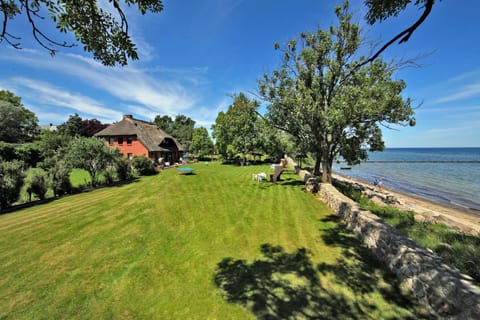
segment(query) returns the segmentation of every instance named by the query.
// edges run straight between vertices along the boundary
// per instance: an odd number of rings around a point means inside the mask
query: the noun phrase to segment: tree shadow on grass
[[[355,306],[350,304],[344,296],[331,293],[323,287],[307,250],[302,248],[292,253],[286,253],[282,247],[263,244],[260,248],[264,258],[249,263],[245,260],[236,260],[232,258],[225,258],[218,264],[216,273],[214,277],[215,284],[220,288],[226,300],[231,303],[237,303],[249,308],[258,319],[293,319],[297,318],[310,319],[340,318],[349,319],[358,319],[362,318],[363,311]]]
[[[333,228],[326,232],[325,240],[334,246],[338,245],[344,248],[344,254],[333,264],[322,263],[317,265],[313,263],[307,249],[300,248],[291,253],[286,252],[282,247],[264,243],[261,247],[262,258],[249,262],[243,259],[225,258],[218,263],[214,278],[214,282],[228,302],[239,304],[247,308],[259,319],[357,319],[372,318],[371,314],[377,307],[366,299],[356,299],[351,296],[358,297],[376,291],[388,302],[409,310],[416,316],[410,319],[425,318],[425,315],[416,303],[402,295],[395,285],[393,276],[384,272],[380,264],[353,239],[341,229]],[[348,288],[352,294],[346,294],[339,290],[335,291],[321,283],[321,275],[326,276],[341,287]],[[404,315],[385,315],[382,319],[409,319]],[[341,232],[337,237],[336,232]]]

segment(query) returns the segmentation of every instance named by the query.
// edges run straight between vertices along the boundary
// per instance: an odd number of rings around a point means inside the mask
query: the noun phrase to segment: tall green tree
[[[23,106],[20,97],[14,95],[12,92],[4,90],[0,90],[0,141],[11,143],[20,143],[32,141],[38,133],[38,120],[34,113]]]
[[[404,81],[391,79],[395,69],[378,59],[372,63],[357,67],[363,60],[358,53],[362,39],[359,26],[351,22],[352,17],[348,10],[348,2],[334,10],[338,18],[338,26],[332,26],[327,30],[319,29],[315,32],[303,32],[298,39],[290,41],[283,49],[283,59],[280,68],[271,74],[266,74],[259,82],[259,94],[269,103],[267,117],[274,125],[290,133],[297,141],[299,145],[308,147],[308,151],[313,153],[316,159],[314,174],[320,175],[320,164],[322,164],[322,182],[331,182],[332,164],[335,158],[340,155],[351,164],[367,159],[367,150],[376,151],[385,149],[380,125],[390,126],[391,124],[414,125],[413,110],[409,99],[404,100],[401,95],[405,85]]]
[[[95,138],[75,137],[70,143],[67,150],[66,158],[67,162],[73,167],[83,169],[89,172],[93,186],[96,186],[98,182],[98,177],[100,173],[108,167],[114,165],[116,157],[122,156],[121,155],[118,150],[107,147],[101,140]]]
[[[82,123],[83,119],[76,113],[74,114],[69,116],[68,120],[64,123],[62,125],[58,126],[58,132],[63,135],[66,135],[71,137],[80,136],[81,134],[82,127]]]
[[[65,150],[68,150],[68,146],[73,137],[69,135],[63,133],[59,130],[55,131],[43,130],[38,139],[34,142],[35,143],[40,154],[40,161],[44,161],[41,165],[44,169],[48,169],[55,165],[55,163],[58,159],[63,157],[66,152]]]
[[[170,134],[172,134],[173,130],[173,120],[170,116],[166,115],[162,116],[158,115],[154,118],[154,121],[153,121],[157,126],[158,127],[164,131]]]
[[[34,39],[53,56],[60,47],[70,47],[77,45],[60,40],[56,40],[45,32],[41,26],[47,13],[60,32],[74,35],[76,39],[84,45],[84,50],[92,53],[94,58],[101,61],[104,65],[111,66],[118,64],[126,65],[129,59],[138,60],[137,50],[129,34],[129,26],[126,14],[125,6],[136,6],[139,12],[143,15],[149,12],[158,13],[163,10],[162,0],[128,0],[120,1],[116,0],[102,1],[54,0],[37,0],[33,1],[23,0],[0,0],[0,13],[3,17],[0,27],[0,43],[5,42],[15,48],[21,49],[20,37],[8,30],[9,25],[14,19],[19,20],[22,16],[30,26]]]
[[[256,127],[259,134],[258,141],[255,151],[262,152],[266,155],[272,157],[277,160],[281,159],[286,154],[292,154],[294,149],[292,144],[292,140],[291,136],[287,133],[278,129],[271,125],[265,119],[259,118],[256,122]]]
[[[183,114],[179,114],[173,119],[167,115],[162,116],[158,115],[154,118],[154,122],[158,127],[174,137],[187,151],[191,143],[195,125],[195,121]]]
[[[173,125],[171,135],[176,139],[184,146],[186,150],[189,150],[189,147],[192,141],[193,134],[195,123],[191,118],[181,114],[179,114],[174,118]]]
[[[212,133],[216,141],[217,149],[224,158],[229,158],[229,150],[237,154],[242,154],[245,159],[246,154],[257,149],[261,143],[259,140],[260,136],[256,124],[258,117],[256,110],[259,105],[258,101],[249,99],[243,92],[237,95],[233,95],[233,102],[225,113],[221,111],[218,115],[212,128]]]
[[[192,142],[190,146],[189,151],[195,155],[199,158],[203,158],[209,155],[212,155],[214,150],[214,145],[212,139],[211,139],[207,130],[205,127],[197,127],[193,133]]]

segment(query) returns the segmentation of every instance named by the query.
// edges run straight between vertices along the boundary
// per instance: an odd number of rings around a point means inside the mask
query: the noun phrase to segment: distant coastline
[[[393,191],[446,206],[480,216],[480,200],[478,196],[480,192],[480,147],[433,147],[429,148],[388,148],[383,152],[377,152],[369,154],[369,160],[362,164],[353,166],[348,170],[340,169],[346,166],[344,162],[334,163],[334,172],[346,177],[351,177],[367,183],[373,183],[375,178],[382,178],[384,187]]]

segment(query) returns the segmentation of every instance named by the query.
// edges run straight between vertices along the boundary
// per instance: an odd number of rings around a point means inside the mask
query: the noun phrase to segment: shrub
[[[24,180],[25,176],[23,170],[24,163],[21,161],[15,160],[10,162],[8,161],[0,161],[0,209],[3,209],[9,206],[13,203],[18,200]]]
[[[48,190],[48,178],[46,172],[42,169],[38,168],[34,168],[31,172],[27,177],[25,181],[26,190],[29,195],[29,201],[31,201],[31,195],[33,194],[37,196],[41,200],[45,199],[45,196]]]
[[[105,184],[110,185],[115,181],[116,173],[116,169],[113,167],[108,167],[103,171],[103,175]]]
[[[72,187],[70,180],[70,176],[71,170],[64,161],[60,160],[55,162],[54,166],[49,170],[49,179],[55,196],[60,196],[67,193],[71,193]]]
[[[16,152],[15,148],[12,144],[1,141],[0,142],[0,160],[5,161],[9,161],[18,160],[18,156]]]
[[[19,159],[23,160],[25,163],[26,167],[36,167],[38,163],[44,160],[44,159],[41,153],[40,146],[38,143],[26,143],[16,148],[16,151],[18,155]]]
[[[115,165],[117,176],[117,178],[121,181],[131,180],[133,178],[133,174],[132,167],[130,161],[126,158],[122,157],[116,159]]]
[[[132,166],[138,175],[153,175],[157,173],[155,169],[154,162],[150,159],[143,155],[141,156],[134,156],[131,162]]]

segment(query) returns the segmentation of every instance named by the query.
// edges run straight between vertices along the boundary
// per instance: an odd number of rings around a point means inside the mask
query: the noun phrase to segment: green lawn
[[[181,176],[174,167],[130,184],[97,190],[64,198],[42,205],[0,216],[0,319],[245,319],[252,318],[275,319],[316,317],[338,319],[392,319],[419,318],[419,307],[400,294],[392,277],[373,261],[356,240],[344,232],[325,205],[302,189],[302,184],[292,172],[282,174],[283,181],[277,184],[253,182],[251,178],[252,173],[272,170],[267,166],[235,167],[216,163],[192,165],[196,174]]]

